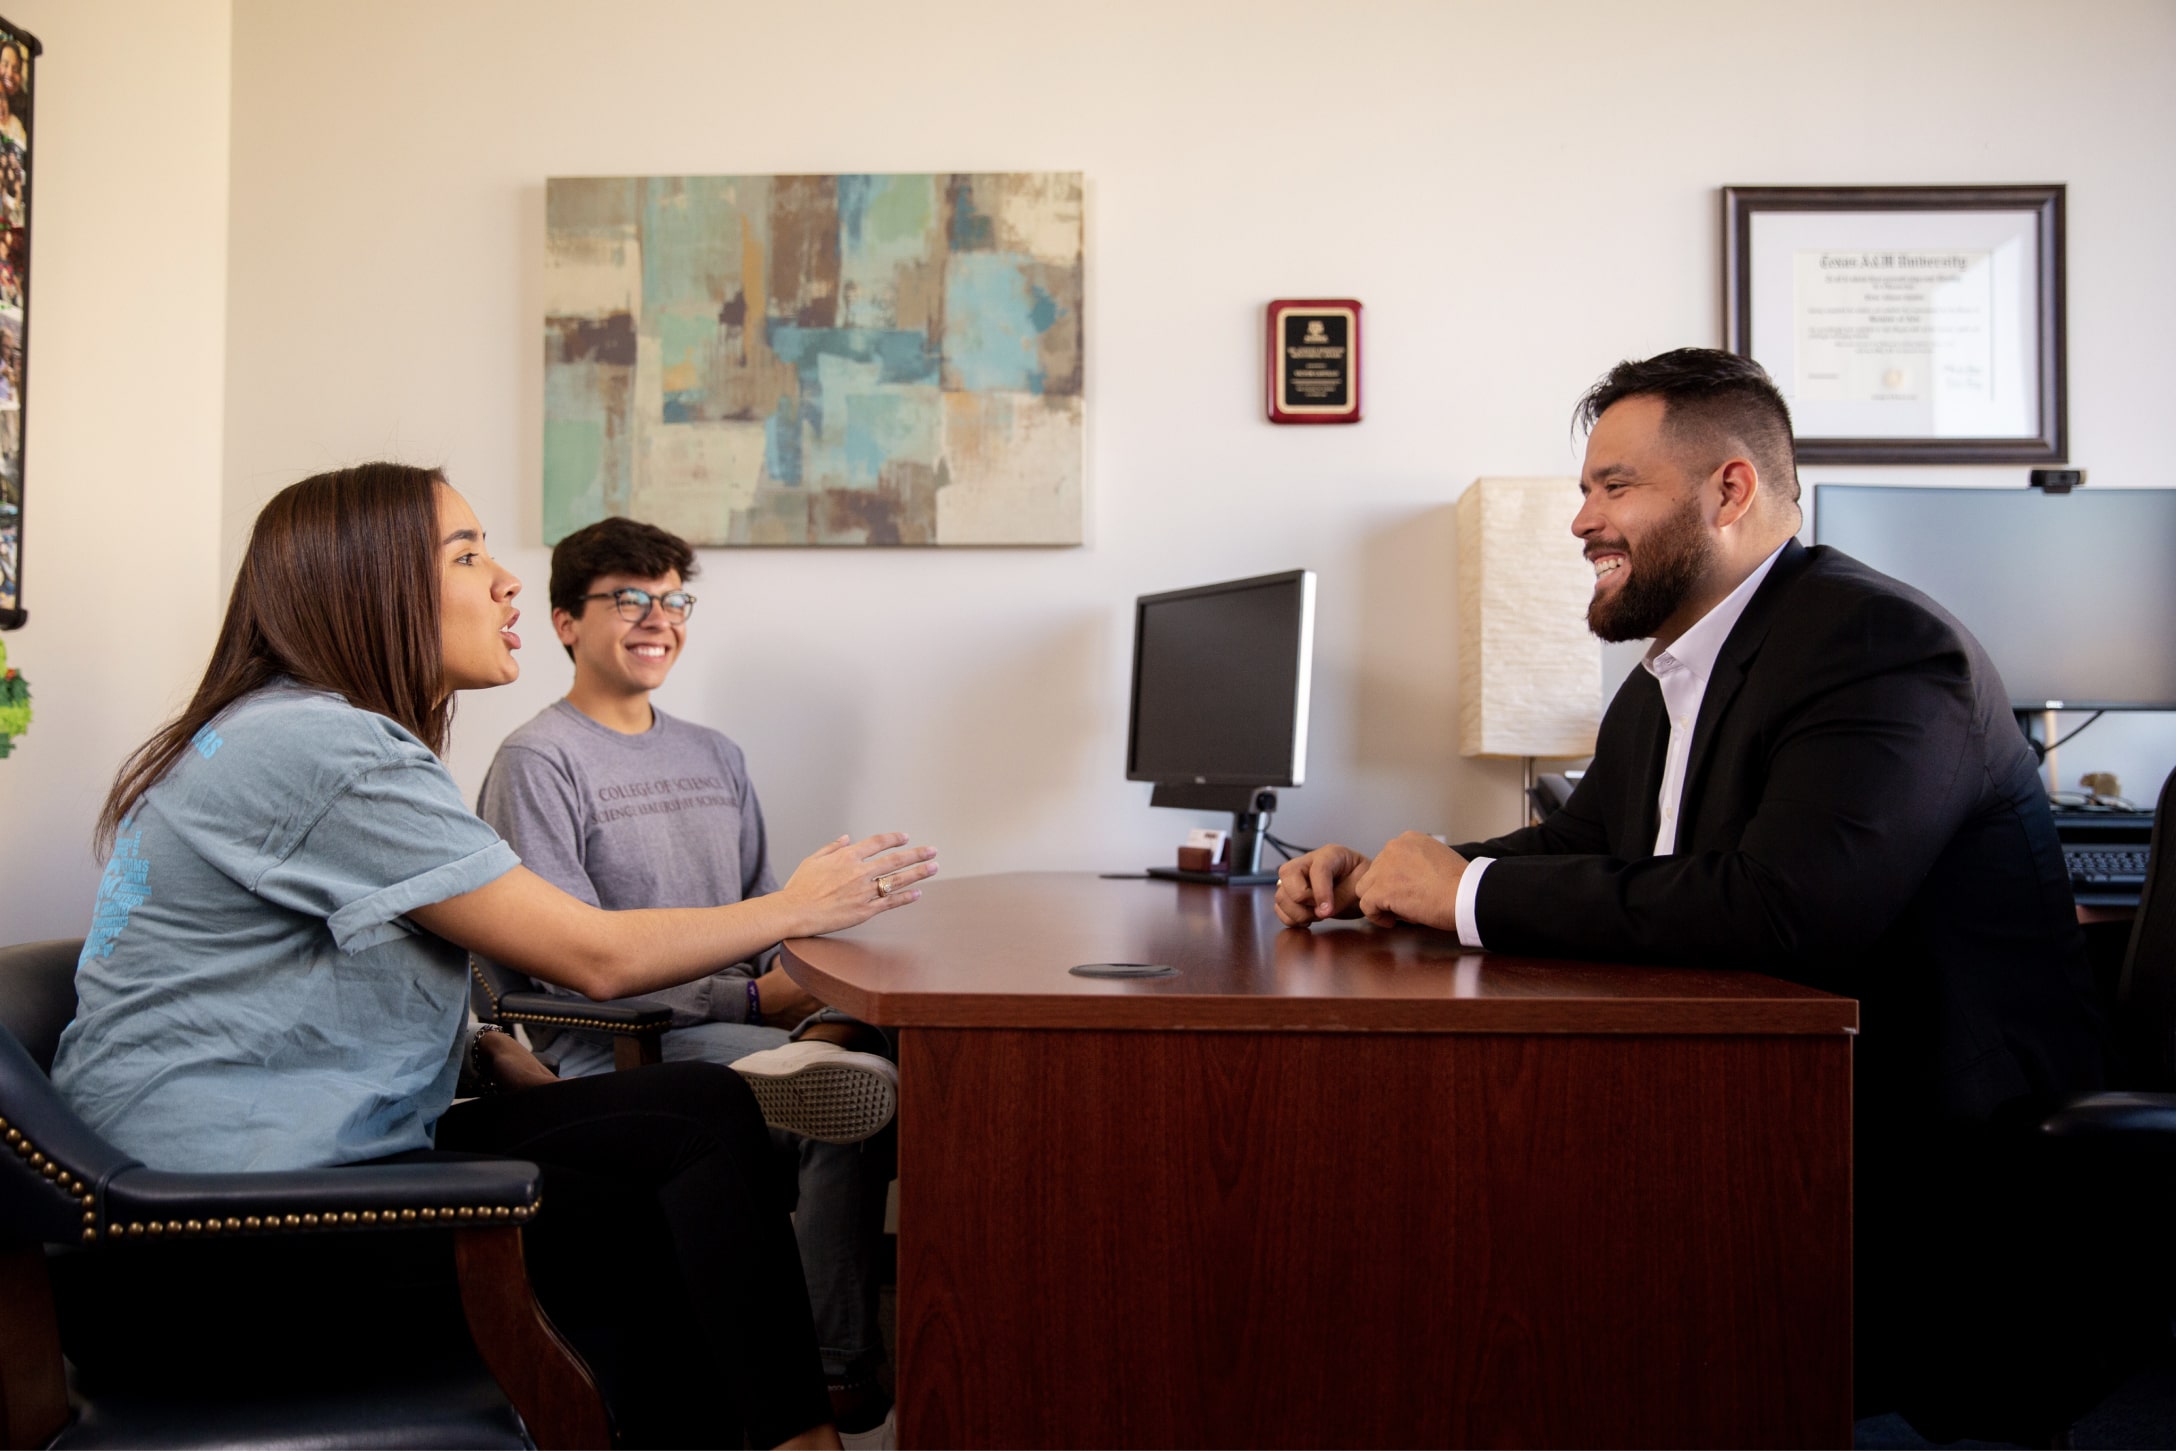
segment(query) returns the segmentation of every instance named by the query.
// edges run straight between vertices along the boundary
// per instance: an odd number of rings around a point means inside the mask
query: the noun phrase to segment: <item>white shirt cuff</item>
[[[1476,858],[1469,861],[1460,879],[1455,900],[1455,913],[1457,933],[1463,947],[1476,950],[1484,948],[1477,923],[1475,912],[1477,892],[1482,876],[1493,859]]]

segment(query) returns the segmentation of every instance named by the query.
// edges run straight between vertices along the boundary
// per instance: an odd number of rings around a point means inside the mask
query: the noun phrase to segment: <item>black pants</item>
[[[788,1214],[793,1186],[779,1172],[755,1099],[737,1074],[716,1064],[678,1063],[572,1080],[457,1104],[439,1121],[435,1149],[402,1159],[481,1154],[530,1160],[543,1170],[541,1211],[524,1232],[531,1274],[546,1310],[592,1362],[624,1439],[642,1445],[772,1445],[832,1418],[800,1261]]]

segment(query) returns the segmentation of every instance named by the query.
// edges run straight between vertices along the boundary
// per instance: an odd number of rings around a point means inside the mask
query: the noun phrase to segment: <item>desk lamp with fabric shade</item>
[[[1529,810],[1535,758],[1589,757],[1594,751],[1601,710],[1601,644],[1586,628],[1586,610],[1593,591],[1593,573],[1568,525],[1577,504],[1577,481],[1565,478],[1481,478],[1470,486],[1457,505],[1460,630],[1460,754],[1522,759]]]

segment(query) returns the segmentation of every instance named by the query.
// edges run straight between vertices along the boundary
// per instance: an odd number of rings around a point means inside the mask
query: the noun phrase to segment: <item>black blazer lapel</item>
[[[1703,695],[1688,755],[1679,815],[1678,850],[1687,850],[1715,740],[1723,720],[1757,656],[1791,582],[1808,561],[1808,551],[1794,539],[1787,542],[1724,643]]]
[[[1625,835],[1611,843],[1612,854],[1623,860],[1639,860],[1651,857],[1659,821],[1658,797],[1667,754],[1668,720],[1658,681],[1641,665],[1637,665],[1623,688],[1636,691],[1636,707],[1627,735],[1627,769],[1621,784],[1629,798],[1622,800],[1616,820],[1625,823]]]

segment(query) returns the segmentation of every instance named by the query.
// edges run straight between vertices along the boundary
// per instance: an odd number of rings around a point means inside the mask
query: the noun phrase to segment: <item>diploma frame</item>
[[[1722,189],[1725,347],[1764,364],[1792,404],[1798,459],[1815,463],[1974,463],[2041,464],[2067,461],[2064,185],[1888,187],[1726,187]],[[1789,224],[1808,236],[1819,231],[1822,250],[1930,252],[1983,245],[1991,232],[2009,231],[2009,240],[2032,243],[2029,265],[1994,273],[1986,318],[1992,367],[2016,391],[2020,427],[1974,436],[1923,424],[1875,433],[1839,426],[1797,395],[1797,362],[1809,344],[1805,321],[1794,308],[1794,259],[1756,241],[1756,220],[1767,214],[1837,214],[1831,227],[1796,219]],[[1998,345],[2014,336],[2016,347]]]

